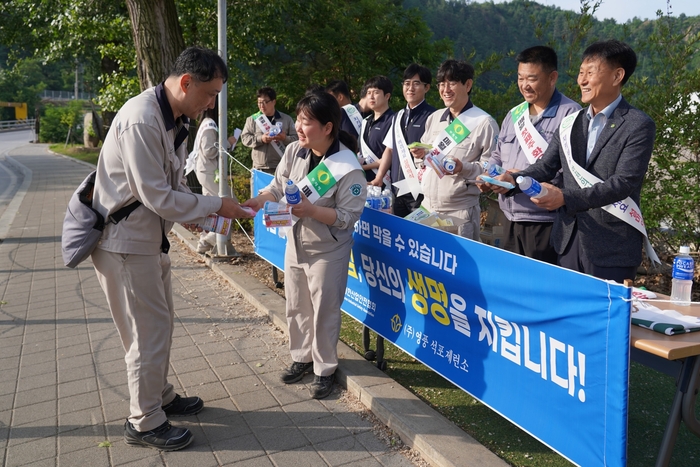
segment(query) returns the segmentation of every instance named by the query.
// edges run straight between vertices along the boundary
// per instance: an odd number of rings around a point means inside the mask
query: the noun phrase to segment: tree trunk
[[[132,26],[132,31],[137,57],[137,71],[141,89],[144,90],[161,82],[166,78],[172,65],[185,47],[174,0],[126,0]]]

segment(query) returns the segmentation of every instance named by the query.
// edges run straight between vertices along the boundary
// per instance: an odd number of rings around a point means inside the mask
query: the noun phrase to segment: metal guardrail
[[[43,100],[71,100],[75,99],[75,93],[70,91],[61,91],[43,90],[39,97]],[[91,93],[79,92],[78,95],[78,99],[85,100],[93,99],[97,96]]]
[[[14,120],[0,121],[0,131],[6,131],[24,129],[34,129],[35,120],[33,117],[32,119],[20,120]]]

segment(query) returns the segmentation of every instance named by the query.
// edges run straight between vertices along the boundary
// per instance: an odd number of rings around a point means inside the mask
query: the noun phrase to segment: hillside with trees
[[[560,58],[560,72],[574,68],[577,73],[581,53],[587,44],[596,40],[614,38],[627,42],[636,50],[644,50],[649,37],[655,29],[659,19],[645,20],[635,18],[623,24],[611,19],[600,21],[591,16],[596,2],[582,1],[582,11],[569,11],[556,7],[542,5],[528,0],[515,0],[505,3],[478,3],[467,0],[404,0],[403,5],[406,9],[417,8],[433,33],[434,40],[448,39],[453,42],[453,57],[470,60],[476,65],[496,55],[503,58],[498,64],[503,73],[514,72],[517,67],[512,58],[517,52],[533,45],[544,44],[554,47]],[[676,17],[667,15],[662,11],[663,18],[673,30],[682,31],[687,35],[697,34],[700,29],[700,17],[689,17],[683,14]],[[637,74],[644,76],[653,76],[650,57],[644,53],[640,53]],[[482,84],[493,86],[495,82],[502,82],[505,78],[492,75]],[[700,56],[695,55],[689,65],[692,69],[700,67]],[[570,77],[562,76],[564,83],[573,81]]]

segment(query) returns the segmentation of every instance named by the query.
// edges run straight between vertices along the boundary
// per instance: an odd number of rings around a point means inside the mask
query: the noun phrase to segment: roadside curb
[[[397,433],[406,444],[419,452],[426,461],[437,467],[507,467],[508,464],[475,440],[457,426],[366,360],[341,341],[338,345],[339,366],[336,372],[336,380],[355,396],[385,424]],[[212,261],[209,257],[202,256],[208,267],[225,279],[250,303],[260,310],[268,314],[274,324],[287,333],[284,299],[259,281],[246,273],[243,267],[223,262]],[[179,224],[175,224],[172,230],[192,251],[196,251],[198,238]]]

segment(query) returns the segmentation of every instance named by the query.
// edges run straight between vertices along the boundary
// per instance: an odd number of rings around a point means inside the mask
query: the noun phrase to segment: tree
[[[689,245],[694,252],[700,248],[700,146],[700,128],[697,124],[700,113],[698,95],[700,88],[700,69],[688,67],[691,62],[699,60],[700,24],[690,25],[681,19],[665,15],[659,10],[659,18],[652,33],[638,52],[638,56],[646,56],[653,74],[648,77],[632,77],[629,84],[633,103],[644,110],[655,120],[657,131],[654,150],[642,194],[642,205],[647,228],[655,244],[668,254],[676,253],[680,245]]]
[[[278,103],[282,108],[291,109],[310,84],[324,84],[332,79],[344,79],[356,94],[366,79],[379,74],[387,75],[393,80],[397,90],[394,94],[400,96],[398,85],[404,68],[414,60],[434,69],[448,53],[451,47],[449,41],[431,42],[431,33],[417,9],[405,10],[395,2],[388,0],[330,1],[301,2],[297,0],[282,0],[274,2],[255,3],[249,2],[235,2],[229,5],[229,64],[234,71],[230,88],[246,90],[229,98],[238,113],[233,118],[240,120],[254,111],[254,91],[265,84],[274,87],[278,95]]]
[[[132,34],[137,57],[137,70],[141,89],[144,90],[161,82],[166,78],[171,66],[179,55],[185,48],[184,41],[178,18],[174,0],[126,0],[131,22]]]

